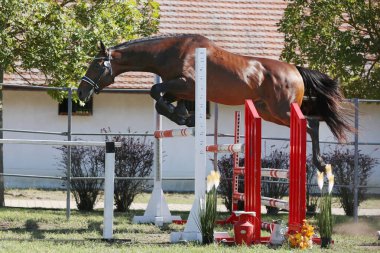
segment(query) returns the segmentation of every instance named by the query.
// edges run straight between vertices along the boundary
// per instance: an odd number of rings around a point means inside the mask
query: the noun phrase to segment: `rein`
[[[96,60],[102,60],[104,61],[103,65],[105,66],[100,68],[102,68],[102,70],[98,76],[93,80],[85,75],[83,76],[81,80],[91,85],[93,89],[96,94],[99,94],[100,90],[99,83],[105,71],[108,69],[111,75],[113,74],[112,67],[111,63],[112,57],[108,56],[106,57],[97,57],[93,59]]]

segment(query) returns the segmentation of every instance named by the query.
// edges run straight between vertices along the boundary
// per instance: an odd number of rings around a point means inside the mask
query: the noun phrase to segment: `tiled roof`
[[[176,33],[189,33],[202,34],[215,42],[215,43],[229,51],[239,54],[278,59],[283,47],[283,35],[277,31],[277,24],[282,17],[286,4],[286,0],[217,0],[157,0],[160,4],[160,23],[159,34]],[[119,76],[115,79],[115,83],[110,87],[117,88],[144,89],[150,88],[153,83],[154,78],[153,74],[130,72]],[[10,79],[5,75],[5,81],[9,83]]]

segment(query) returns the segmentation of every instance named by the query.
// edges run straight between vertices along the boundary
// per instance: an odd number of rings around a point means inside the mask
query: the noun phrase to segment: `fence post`
[[[3,85],[3,71],[0,65],[0,85],[1,83],[0,90],[0,127],[2,130],[3,126],[3,91],[2,93],[3,88],[2,83]],[[0,176],[0,207],[4,207],[5,205],[4,192],[5,194],[4,181],[4,176]],[[3,153],[3,144],[0,144],[0,173],[4,173]],[[0,138],[3,139],[3,131],[0,131]]]
[[[71,146],[68,146],[67,152],[68,152],[67,170],[66,191],[66,216],[67,220],[69,220],[71,212],[71,208],[70,204],[71,196],[70,198],[71,192]],[[67,124],[68,122],[67,131],[67,140],[71,142],[71,130],[72,110],[72,90],[70,87],[68,90],[68,99],[67,103],[68,109],[68,119]]]
[[[358,221],[358,200],[359,170],[359,153],[358,155],[359,149],[358,145],[359,137],[359,100],[358,98],[354,98],[355,114],[355,142],[354,153],[355,151],[354,158],[354,184],[353,188],[354,198],[354,208],[353,212],[354,216],[354,222],[357,223]]]

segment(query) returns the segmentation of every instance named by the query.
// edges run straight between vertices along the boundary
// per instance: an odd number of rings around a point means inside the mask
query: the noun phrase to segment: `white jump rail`
[[[288,210],[289,212],[289,202],[283,200],[277,199],[266,197],[261,197],[262,206],[263,205],[267,206],[276,207],[282,209]]]
[[[287,179],[289,178],[289,171],[287,170],[278,169],[270,168],[262,168],[261,171],[261,176],[264,177],[278,178]]]
[[[106,146],[106,142],[90,141],[74,141],[54,140],[40,140],[20,139],[0,139],[0,143],[5,144],[20,144],[41,145],[62,146],[100,146],[104,147]],[[115,142],[115,147],[120,147],[122,143],[118,142]]]
[[[244,153],[245,145],[240,143],[236,143],[238,144],[227,144],[211,145],[207,146],[206,149],[207,152],[220,153]]]
[[[161,130],[158,130],[154,132],[154,137],[157,138],[166,138],[177,137],[181,137],[194,136],[195,134],[195,129],[193,128],[184,128],[182,129]]]
[[[107,240],[111,240],[113,236],[113,214],[114,186],[114,182],[115,160],[115,147],[121,147],[121,142],[108,142],[86,141],[74,141],[52,140],[41,140],[19,139],[0,139],[0,143],[5,144],[15,144],[38,145],[65,146],[97,146],[106,148],[105,158],[104,199],[104,214],[103,235],[103,239]]]

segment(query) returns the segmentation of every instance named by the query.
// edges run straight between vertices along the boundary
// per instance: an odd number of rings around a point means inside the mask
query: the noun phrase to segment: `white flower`
[[[332,168],[331,164],[327,164],[325,167],[326,171],[326,176],[328,179],[333,175],[332,172]]]
[[[207,177],[207,192],[208,192],[215,186],[216,189],[219,185],[220,181],[220,173],[213,170],[212,170],[208,176]]]
[[[328,181],[328,193],[330,194],[332,191],[334,184],[334,175],[331,175],[328,179],[329,183]]]
[[[317,179],[318,185],[320,189],[321,190],[322,190],[324,182],[324,173],[322,172],[317,171],[317,177],[318,177]]]

